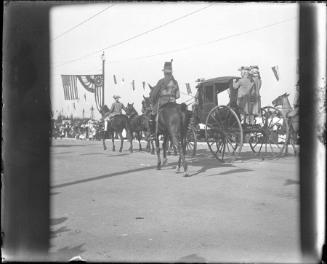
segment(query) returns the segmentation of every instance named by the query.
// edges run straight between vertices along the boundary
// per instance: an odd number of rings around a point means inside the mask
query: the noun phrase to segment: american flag
[[[62,79],[63,86],[64,92],[64,99],[67,100],[73,100],[78,99],[77,80],[76,76],[72,75],[61,75]]]

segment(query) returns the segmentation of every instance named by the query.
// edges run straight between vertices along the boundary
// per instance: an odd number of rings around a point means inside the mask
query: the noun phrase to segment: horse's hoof
[[[186,172],[185,174],[184,172],[184,177],[190,177],[190,175]]]
[[[106,146],[105,148],[104,146],[104,150],[107,150]]]
[[[167,165],[168,160],[166,159],[165,158],[162,165],[164,166]]]
[[[177,166],[176,169],[176,173],[180,173],[180,167]]]
[[[120,152],[122,152],[121,148],[119,151]]]

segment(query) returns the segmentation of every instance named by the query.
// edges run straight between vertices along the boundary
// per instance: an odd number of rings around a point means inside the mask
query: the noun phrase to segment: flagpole
[[[104,104],[104,100],[105,94],[104,94],[105,78],[105,74],[104,76],[105,70],[105,57],[104,50],[101,57],[102,61],[102,70],[103,80],[102,93],[103,97],[102,95],[102,107]]]

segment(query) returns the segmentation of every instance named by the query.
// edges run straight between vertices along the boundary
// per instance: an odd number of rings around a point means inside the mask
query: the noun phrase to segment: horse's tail
[[[189,124],[192,116],[192,112],[187,110],[187,105],[184,103],[181,104],[182,120],[182,137],[185,138],[186,138],[187,133]]]

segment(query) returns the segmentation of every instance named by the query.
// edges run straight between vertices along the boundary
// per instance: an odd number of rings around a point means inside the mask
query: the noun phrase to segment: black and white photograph
[[[302,39],[300,3],[294,2],[241,2],[237,3],[199,2],[53,2],[44,14],[46,23],[42,25],[27,16],[17,22],[12,14],[33,14],[33,6],[46,6],[43,2],[25,2],[19,10],[11,1],[4,5],[4,83],[3,127],[4,139],[2,193],[2,261],[32,260],[101,262],[248,263],[308,263],[303,238],[309,238],[317,258],[321,259],[325,236],[326,57],[326,6],[321,3],[310,4],[315,11],[315,36],[320,44],[308,52],[315,54],[314,87],[305,86],[305,69],[311,67],[302,56],[305,50]],[[304,235],[304,216],[311,221],[317,231],[311,236]],[[11,45],[10,36],[21,34],[19,23],[30,29]],[[315,184],[308,200],[304,187],[307,180]],[[32,56],[48,56],[47,60],[35,63]],[[312,199],[315,205],[306,214],[303,209]],[[27,34],[35,34],[35,40],[23,40]],[[305,128],[314,132],[311,140],[305,133]],[[305,176],[305,169],[311,169],[315,174]],[[50,131],[44,139],[42,131]],[[20,89],[25,92],[18,100]],[[25,130],[29,136],[21,136]],[[314,154],[307,152],[310,147]]]

